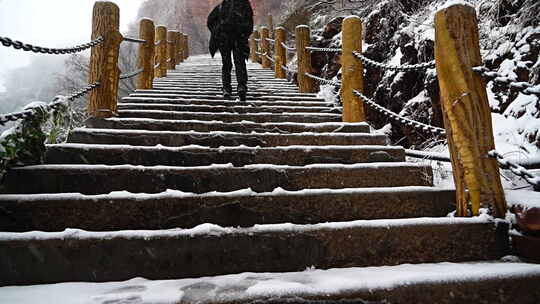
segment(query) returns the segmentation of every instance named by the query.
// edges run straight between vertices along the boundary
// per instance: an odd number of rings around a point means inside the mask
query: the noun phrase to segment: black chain
[[[434,61],[423,63],[411,65],[406,65],[396,66],[380,63],[366,57],[357,51],[353,51],[353,55],[358,59],[362,61],[364,64],[385,70],[392,70],[405,72],[410,71],[414,71],[435,68],[436,65]]]
[[[372,100],[367,97],[360,92],[354,89],[353,93],[360,98],[369,106],[373,108],[377,111],[392,119],[401,123],[424,131],[428,131],[432,133],[445,136],[446,134],[446,130],[441,128],[429,125],[416,121],[410,119],[402,116],[387,109],[379,105]]]
[[[144,72],[144,68],[142,68],[135,71],[129,73],[121,74],[119,78],[121,80],[132,78],[138,75],[143,72]]]
[[[85,50],[98,45],[104,41],[104,38],[101,36],[94,40],[88,43],[80,45],[70,48],[49,48],[31,45],[32,44],[26,44],[20,41],[14,41],[7,37],[0,37],[0,42],[3,46],[8,47],[12,47],[18,50],[22,50],[37,53],[58,55],[59,54],[71,54],[81,52]]]
[[[335,87],[341,87],[341,82],[338,82],[331,80],[319,77],[315,75],[309,73],[305,73],[305,75],[317,81],[321,84],[331,85]]]
[[[319,52],[334,53],[338,53],[342,52],[342,49],[340,48],[328,48],[310,47],[306,47],[306,50],[314,51]]]
[[[146,43],[146,40],[139,39],[135,38],[128,37],[124,37],[123,40],[123,41],[135,43],[144,44]]]
[[[68,101],[73,101],[87,94],[97,87],[99,87],[100,83],[96,82],[85,87],[68,96],[60,96],[55,98],[52,103],[48,104],[45,110],[49,111],[52,109],[56,110],[63,104],[64,104]],[[35,109],[28,109],[24,111],[0,115],[0,125],[3,126],[9,122],[13,122],[24,119],[31,118],[36,114]]]

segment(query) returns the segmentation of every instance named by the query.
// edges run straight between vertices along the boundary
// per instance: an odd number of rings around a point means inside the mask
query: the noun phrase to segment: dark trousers
[[[222,80],[223,88],[224,92],[232,93],[231,78],[232,64],[231,53],[234,60],[235,69],[236,73],[236,77],[238,85],[237,87],[238,93],[242,92],[247,93],[247,85],[248,77],[246,65],[246,60],[245,56],[241,50],[240,44],[244,42],[237,40],[232,40],[227,42],[219,48],[222,58]]]

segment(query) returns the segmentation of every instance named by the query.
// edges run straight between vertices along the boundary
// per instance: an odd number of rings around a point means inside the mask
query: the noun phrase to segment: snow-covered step
[[[405,162],[405,150],[401,147],[375,146],[295,146],[262,148],[248,147],[230,147],[212,148],[197,146],[173,147],[161,147],[109,145],[62,144],[60,145],[48,145],[45,157],[45,164],[94,164],[117,165],[129,164],[133,165],[154,166],[160,165],[189,167],[194,166],[206,166],[214,164],[231,164],[238,166],[257,164],[269,164],[299,166],[314,164],[349,164],[371,162]]]
[[[252,113],[231,113],[193,112],[168,111],[154,110],[118,110],[118,116],[124,118],[144,118],[161,119],[184,120],[216,120],[226,122],[233,122],[250,121],[258,123],[275,122],[319,123],[330,122],[342,122],[342,114],[322,113],[309,113],[299,112],[277,113],[264,112]]]
[[[386,162],[384,163],[367,163],[349,165],[335,164],[317,164],[305,166],[289,166],[262,164],[235,167],[230,164],[194,167],[154,166],[139,166],[125,165],[117,166],[95,165],[41,165],[24,167],[10,170],[6,175],[3,190],[3,194],[15,194],[58,193],[71,192],[89,194],[105,194],[115,191],[128,191],[134,193],[159,193],[170,189],[188,192],[201,193],[216,191],[227,192],[250,188],[257,192],[268,192],[278,188],[293,190],[331,188],[329,189],[375,187],[432,186],[432,166],[416,163]]]
[[[194,97],[204,99],[208,99],[223,100],[223,95],[219,94],[199,95],[187,94],[159,93],[133,93],[129,95],[132,97],[160,98],[193,99]],[[325,100],[321,98],[305,96],[295,97],[282,96],[276,95],[265,95],[263,96],[258,96],[252,97],[247,101],[256,100],[267,100],[296,101],[301,101],[324,102]]]
[[[106,129],[99,129],[83,128],[73,130],[70,135],[68,141],[72,143],[103,144],[123,144],[141,146],[154,146],[158,145],[169,146],[178,146],[197,145],[213,147],[228,146],[240,146],[238,145],[267,147],[278,146],[307,145],[311,146],[318,145],[383,145],[387,142],[385,135],[362,133],[305,133],[283,134],[274,132],[272,133],[243,133],[216,131],[210,132],[203,132],[161,131]]]
[[[182,87],[175,88],[173,87],[164,87],[162,88],[155,88],[151,90],[136,90],[135,93],[139,93],[143,94],[147,93],[152,94],[174,94],[187,95],[189,94],[194,96],[201,95],[222,95],[222,90],[187,90]],[[247,91],[247,98],[257,97],[261,97],[269,95],[273,96],[288,97],[302,97],[315,98],[316,96],[312,94],[308,95],[301,93],[296,92],[289,90],[284,92],[277,91]],[[233,94],[237,95],[237,92],[233,90]]]
[[[62,231],[67,228],[77,228],[92,231],[103,231],[153,229],[189,228],[206,223],[212,223],[226,227],[250,227],[257,224],[272,224],[281,223],[312,224],[328,222],[376,219],[392,219],[422,217],[444,217],[455,209],[455,191],[430,187],[400,187],[396,188],[362,188],[333,190],[327,189],[311,189],[299,191],[287,191],[279,189],[269,193],[256,193],[249,189],[228,193],[217,193],[195,194],[169,190],[159,194],[135,194],[124,192],[90,196],[72,193],[23,195],[0,195],[0,231],[24,232],[29,231]]]
[[[129,129],[142,130],[165,131],[189,131],[204,132],[221,131],[241,133],[261,133],[272,132],[285,134],[290,133],[316,132],[325,133],[370,133],[369,125],[362,123],[292,123],[288,122],[276,123],[257,123],[245,121],[239,122],[231,122],[227,123],[219,121],[191,120],[184,121],[178,120],[165,120],[141,118],[117,118],[101,119],[89,119],[86,123],[87,127],[101,129]]]
[[[239,114],[264,112],[265,113],[290,113],[294,112],[311,113],[329,113],[340,114],[339,110],[328,106],[324,107],[302,107],[280,106],[268,106],[256,107],[242,103],[238,103],[233,106],[222,106],[200,105],[186,105],[166,103],[161,104],[155,103],[121,103],[117,106],[119,110],[156,110],[167,111],[190,112],[222,113],[235,113]]]
[[[132,103],[167,103],[193,105],[213,105],[220,106],[218,105],[229,106],[241,105],[264,106],[282,106],[305,107],[320,107],[329,106],[330,104],[320,101],[316,102],[304,101],[256,101],[252,101],[241,103],[234,100],[223,100],[191,98],[186,99],[168,98],[135,97],[124,97],[121,102]]]
[[[279,224],[269,225],[258,225],[251,228],[225,228],[207,223],[187,230],[122,231],[112,232],[88,232],[70,229],[63,232],[0,233],[0,285],[42,284],[73,281],[88,282],[118,281],[139,277],[154,279],[190,278],[246,272],[280,272],[301,271],[311,267],[326,269],[341,267],[355,267],[393,265],[412,263],[456,262],[499,259],[508,253],[507,239],[508,235],[487,217],[473,218],[433,218],[359,221],[308,225]]]
[[[278,273],[246,273],[202,278],[155,281],[139,278],[121,282],[93,283],[69,283],[32,286],[17,286],[0,288],[0,303],[35,304],[80,304],[82,299],[94,303],[134,303],[141,303],[230,304],[234,303],[305,304],[313,303],[328,304],[407,303],[470,304],[525,304],[540,303],[540,294],[537,288],[540,284],[540,265],[520,262],[508,262],[495,260],[482,262],[422,264],[356,268],[346,268],[323,270],[310,268],[300,272]]]

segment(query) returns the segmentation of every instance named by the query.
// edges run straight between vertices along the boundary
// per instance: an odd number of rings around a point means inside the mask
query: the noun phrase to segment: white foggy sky
[[[0,0],[0,36],[8,37],[12,39],[45,47],[68,47],[90,41],[91,30],[92,8],[95,0]],[[68,55],[36,55],[11,48],[0,46],[0,92],[4,90],[2,79],[9,70],[26,65],[36,56],[70,56]],[[120,6],[120,13],[121,31],[126,30],[128,24],[135,21],[138,9],[144,0],[110,0]]]

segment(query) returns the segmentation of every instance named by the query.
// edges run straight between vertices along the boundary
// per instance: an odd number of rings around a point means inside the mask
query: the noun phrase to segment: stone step
[[[252,228],[223,228],[216,225],[206,224],[187,230],[130,231],[108,232],[88,232],[70,229],[63,232],[51,233],[39,232],[17,233],[0,233],[0,285],[22,285],[67,282],[99,282],[127,280],[136,277],[151,279],[170,279],[189,278],[248,272],[280,272],[303,271],[311,267],[319,269],[427,263],[496,260],[508,253],[508,234],[502,224],[498,225],[485,218],[424,218],[419,219],[377,220],[305,225],[282,224],[272,225],[259,225]]]
[[[132,97],[124,97],[121,102],[128,103],[167,103],[191,105],[204,105],[217,106],[221,105],[226,106],[251,105],[255,107],[260,106],[281,106],[304,107],[321,107],[330,106],[330,103],[318,101],[320,102],[284,101],[251,101],[242,103],[232,100],[214,100],[194,98],[187,99],[181,98],[154,98]]]
[[[153,167],[125,165],[117,166],[95,165],[45,165],[31,166],[13,169],[7,172],[2,187],[2,194],[62,193],[105,194],[116,191],[126,191],[134,193],[160,193],[169,189],[197,193],[203,193],[215,191],[228,192],[249,188],[257,192],[270,192],[277,188],[295,191],[306,189],[328,189],[378,187],[423,186],[432,186],[433,176],[431,166],[416,163],[385,162],[349,165],[335,164],[319,164],[304,166],[286,166],[263,164],[235,167],[229,164],[200,167],[179,167],[157,166]]]
[[[231,132],[192,132],[170,131],[124,130],[81,128],[71,132],[68,142],[72,143],[95,144],[122,144],[140,146],[153,146],[160,145],[173,147],[178,146],[197,145],[217,148],[223,146],[237,146],[242,145],[254,147],[258,146],[262,147],[285,146],[300,145],[304,146],[349,145],[385,145],[386,139],[385,135],[375,134],[353,133],[299,133],[291,134],[269,133],[252,133],[248,134]]]
[[[45,157],[45,164],[90,164],[121,165],[125,164],[149,166],[157,166],[161,165],[190,167],[197,166],[209,166],[213,164],[232,164],[237,167],[256,164],[273,164],[278,165],[301,166],[313,164],[350,164],[372,162],[405,162],[404,148],[400,147],[376,146],[298,146],[263,148],[243,147],[230,147],[212,148],[196,146],[188,146],[175,148],[171,147],[159,147],[108,145],[61,144],[59,145],[48,145]]]
[[[21,286],[0,288],[0,303],[35,303],[35,298],[41,298],[40,304],[81,304],[81,294],[90,299],[112,300],[104,303],[133,303],[134,299],[142,301],[134,303],[153,303],[157,297],[161,303],[208,304],[240,304],[255,303],[278,304],[370,304],[397,303],[478,304],[527,304],[540,303],[540,265],[521,262],[494,261],[459,263],[425,263],[412,265],[408,264],[392,266],[344,268],[326,270],[314,269],[307,271],[280,273],[247,273],[191,279],[183,279],[160,281],[139,278],[121,282],[93,283],[68,283],[33,286]]]
[[[392,219],[422,217],[444,217],[455,209],[455,191],[426,187],[401,187],[397,188],[365,188],[334,190],[314,190],[290,191],[278,190],[267,193],[256,193],[250,190],[245,190],[229,193],[194,194],[175,191],[168,191],[164,193],[140,195],[122,192],[105,195],[90,196],[75,194],[0,195],[0,231],[22,232],[27,231],[62,231],[67,228],[76,228],[94,231],[189,228],[206,223],[212,223],[226,227],[248,227],[258,224],[292,223],[299,224],[312,224],[337,221],[350,221],[364,219]]]
[[[188,105],[164,103],[165,104],[149,103],[118,103],[118,110],[154,110],[167,111],[190,112],[222,113],[235,113],[240,114],[264,112],[265,113],[290,113],[294,112],[309,113],[327,113],[340,114],[340,109],[326,106],[324,107],[302,107],[280,106],[262,106],[258,107],[239,103],[233,106],[222,106],[200,105]]]
[[[189,95],[193,95],[193,97],[200,96],[218,95],[222,95],[222,90],[211,90],[207,89],[201,90],[189,90],[182,87],[175,88],[173,87],[161,87],[159,88],[155,88],[151,90],[136,90],[135,93],[148,94],[170,94]],[[291,97],[301,97],[316,98],[316,95],[311,94],[307,94],[296,92],[291,90],[285,91],[274,90],[272,91],[247,91],[247,97],[262,97],[270,95],[272,96]],[[237,95],[236,90],[233,90],[233,96]]]
[[[278,113],[264,113],[264,112],[240,114],[236,113],[223,113],[201,112],[159,111],[161,110],[119,110],[118,115],[122,118],[149,118],[156,119],[179,120],[202,120],[211,121],[234,122],[249,121],[257,123],[278,122],[314,123],[335,122],[342,122],[342,114],[322,113],[308,113],[300,112]]]
[[[91,118],[86,121],[86,126],[90,128],[105,129],[126,129],[160,131],[182,131],[211,132],[220,131],[242,133],[263,133],[272,132],[284,134],[291,133],[314,132],[323,133],[369,133],[370,129],[368,125],[363,123],[320,123],[313,124],[291,123],[269,123],[235,122],[227,123],[216,121],[200,121],[192,120],[188,121],[170,120],[143,119],[137,118],[111,118],[107,119]]]
[[[223,96],[220,94],[198,95],[186,94],[160,93],[133,93],[129,95],[132,97],[159,98],[193,99],[194,97],[204,99],[212,99],[223,100]],[[320,102],[325,102],[325,100],[321,98],[313,97],[295,97],[267,95],[259,96],[251,97],[248,101],[254,100],[289,101],[295,101]]]

